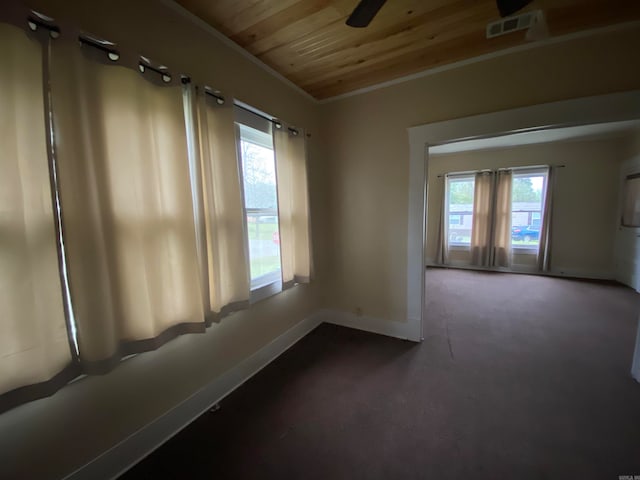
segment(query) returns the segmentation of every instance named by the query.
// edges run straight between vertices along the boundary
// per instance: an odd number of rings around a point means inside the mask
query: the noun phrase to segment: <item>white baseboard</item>
[[[104,478],[116,478],[148,455],[233,391],[270,363],[322,323],[321,315],[316,313],[302,321],[200,390],[171,410],[102,454],[65,478],[69,480],[78,480]]]
[[[352,313],[341,311],[328,309],[324,309],[317,313],[322,322],[356,329],[406,340],[419,341],[419,331],[417,334],[413,322],[407,322],[391,321],[373,317],[361,316]]]
[[[558,267],[547,273],[551,276],[572,278],[592,280],[607,280],[605,281],[615,280],[615,272],[601,272],[571,269],[570,268],[566,269],[562,267]]]
[[[200,390],[171,410],[117,444],[79,469],[65,477],[65,480],[90,480],[98,478],[116,478],[155,450],[261,370],[309,333],[324,322],[344,326],[397,338],[417,340],[411,322],[400,322],[362,316],[334,310],[319,310],[299,323]]]
[[[296,325],[200,390],[171,410],[136,432],[74,472],[65,477],[65,480],[87,480],[99,478],[116,478],[158,448],[209,409],[248,380],[322,323],[327,323],[375,333],[406,340],[419,341],[416,337],[416,326],[414,321],[401,322],[391,321],[336,310],[324,309],[316,312]],[[632,374],[640,383],[640,321],[639,323]]]
[[[587,270],[578,270],[569,268],[559,267],[555,268],[550,271],[541,272],[536,270],[527,271],[523,270],[519,271],[506,268],[494,267],[496,268],[473,266],[475,265],[456,265],[452,264],[444,265],[430,262],[426,264],[426,268],[437,268],[494,272],[501,273],[507,273],[531,275],[549,276],[553,277],[582,279],[593,280],[616,280],[616,276],[614,272],[599,272]]]

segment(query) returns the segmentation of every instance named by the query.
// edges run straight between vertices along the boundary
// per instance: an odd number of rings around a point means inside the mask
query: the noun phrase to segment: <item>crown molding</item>
[[[568,34],[528,43],[486,54],[428,69],[412,74],[359,89],[317,101],[321,104],[325,104],[392,86],[408,82],[417,79],[456,69],[470,65],[512,54],[578,39],[620,31],[629,30],[636,28],[640,28],[640,21],[632,21]]]

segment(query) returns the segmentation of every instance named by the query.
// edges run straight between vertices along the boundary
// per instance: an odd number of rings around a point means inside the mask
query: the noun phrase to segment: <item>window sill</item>
[[[518,253],[519,254],[528,254],[537,255],[539,248],[536,244],[536,246],[520,246],[512,245],[512,249],[513,251]]]
[[[278,279],[269,283],[263,284],[259,286],[253,286],[250,295],[250,303],[253,304],[277,294],[282,292],[282,280]]]
[[[471,249],[470,245],[458,244],[449,244],[448,247],[449,250],[460,251],[470,251]]]

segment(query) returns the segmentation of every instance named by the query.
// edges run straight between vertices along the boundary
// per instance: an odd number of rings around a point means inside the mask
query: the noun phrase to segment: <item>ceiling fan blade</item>
[[[361,0],[345,23],[350,27],[362,28],[368,26],[372,20],[387,0]]]
[[[529,4],[533,0],[497,0],[496,3],[501,17],[509,16],[515,13]]]

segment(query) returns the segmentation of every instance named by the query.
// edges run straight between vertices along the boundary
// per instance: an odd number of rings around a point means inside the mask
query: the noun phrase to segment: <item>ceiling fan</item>
[[[360,28],[367,27],[387,0],[361,0],[347,20],[346,24],[351,27]],[[500,15],[504,17],[511,15],[528,5],[533,0],[496,0],[497,5]]]

